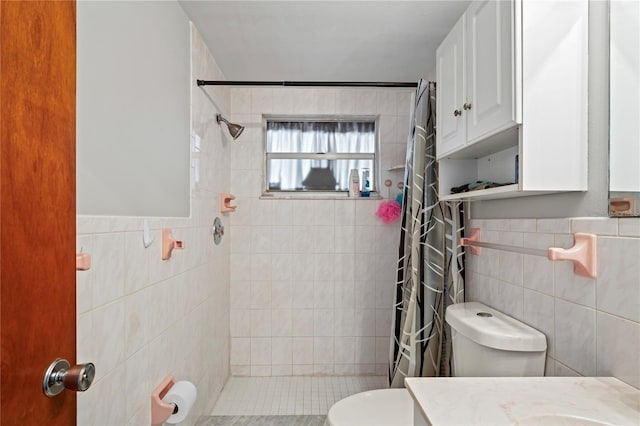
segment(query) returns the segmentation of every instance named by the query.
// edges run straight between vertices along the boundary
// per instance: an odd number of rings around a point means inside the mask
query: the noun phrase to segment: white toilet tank
[[[451,326],[453,351],[453,376],[481,377],[520,376],[543,376],[547,347],[545,335],[537,330],[515,319],[478,302],[451,304],[446,311],[445,320]]]

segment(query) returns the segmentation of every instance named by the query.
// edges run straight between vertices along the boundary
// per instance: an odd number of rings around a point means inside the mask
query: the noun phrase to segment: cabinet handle
[[[462,115],[462,111],[456,109],[453,114],[457,117]]]
[[[470,103],[466,103],[463,105],[463,109],[466,110],[471,110],[471,105]]]

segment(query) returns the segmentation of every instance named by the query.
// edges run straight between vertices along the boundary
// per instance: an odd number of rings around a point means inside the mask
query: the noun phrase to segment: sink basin
[[[520,426],[537,426],[541,425],[550,426],[574,426],[578,425],[589,426],[614,426],[610,423],[606,423],[591,419],[576,416],[554,415],[539,415],[520,420],[516,424]]]

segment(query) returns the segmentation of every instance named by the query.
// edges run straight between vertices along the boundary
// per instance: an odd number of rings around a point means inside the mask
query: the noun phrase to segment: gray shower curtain
[[[403,203],[402,226],[398,260],[397,277],[390,352],[389,387],[403,387],[404,377],[449,376],[451,343],[444,321],[446,306],[464,301],[463,251],[459,243],[463,230],[463,204],[459,202],[443,202],[438,200],[437,167],[435,153],[435,83],[420,80],[418,87],[412,117],[412,127],[408,140]]]

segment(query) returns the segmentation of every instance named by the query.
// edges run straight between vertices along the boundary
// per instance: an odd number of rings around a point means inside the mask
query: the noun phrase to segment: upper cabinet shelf
[[[588,4],[586,0],[570,2],[552,2],[536,0],[488,1],[473,1],[437,50],[436,69],[438,85],[436,142],[440,173],[440,198],[445,199],[493,199],[565,191],[583,191],[587,189],[587,68]],[[457,194],[450,194],[451,188],[478,181],[488,181],[509,184],[503,187]]]

